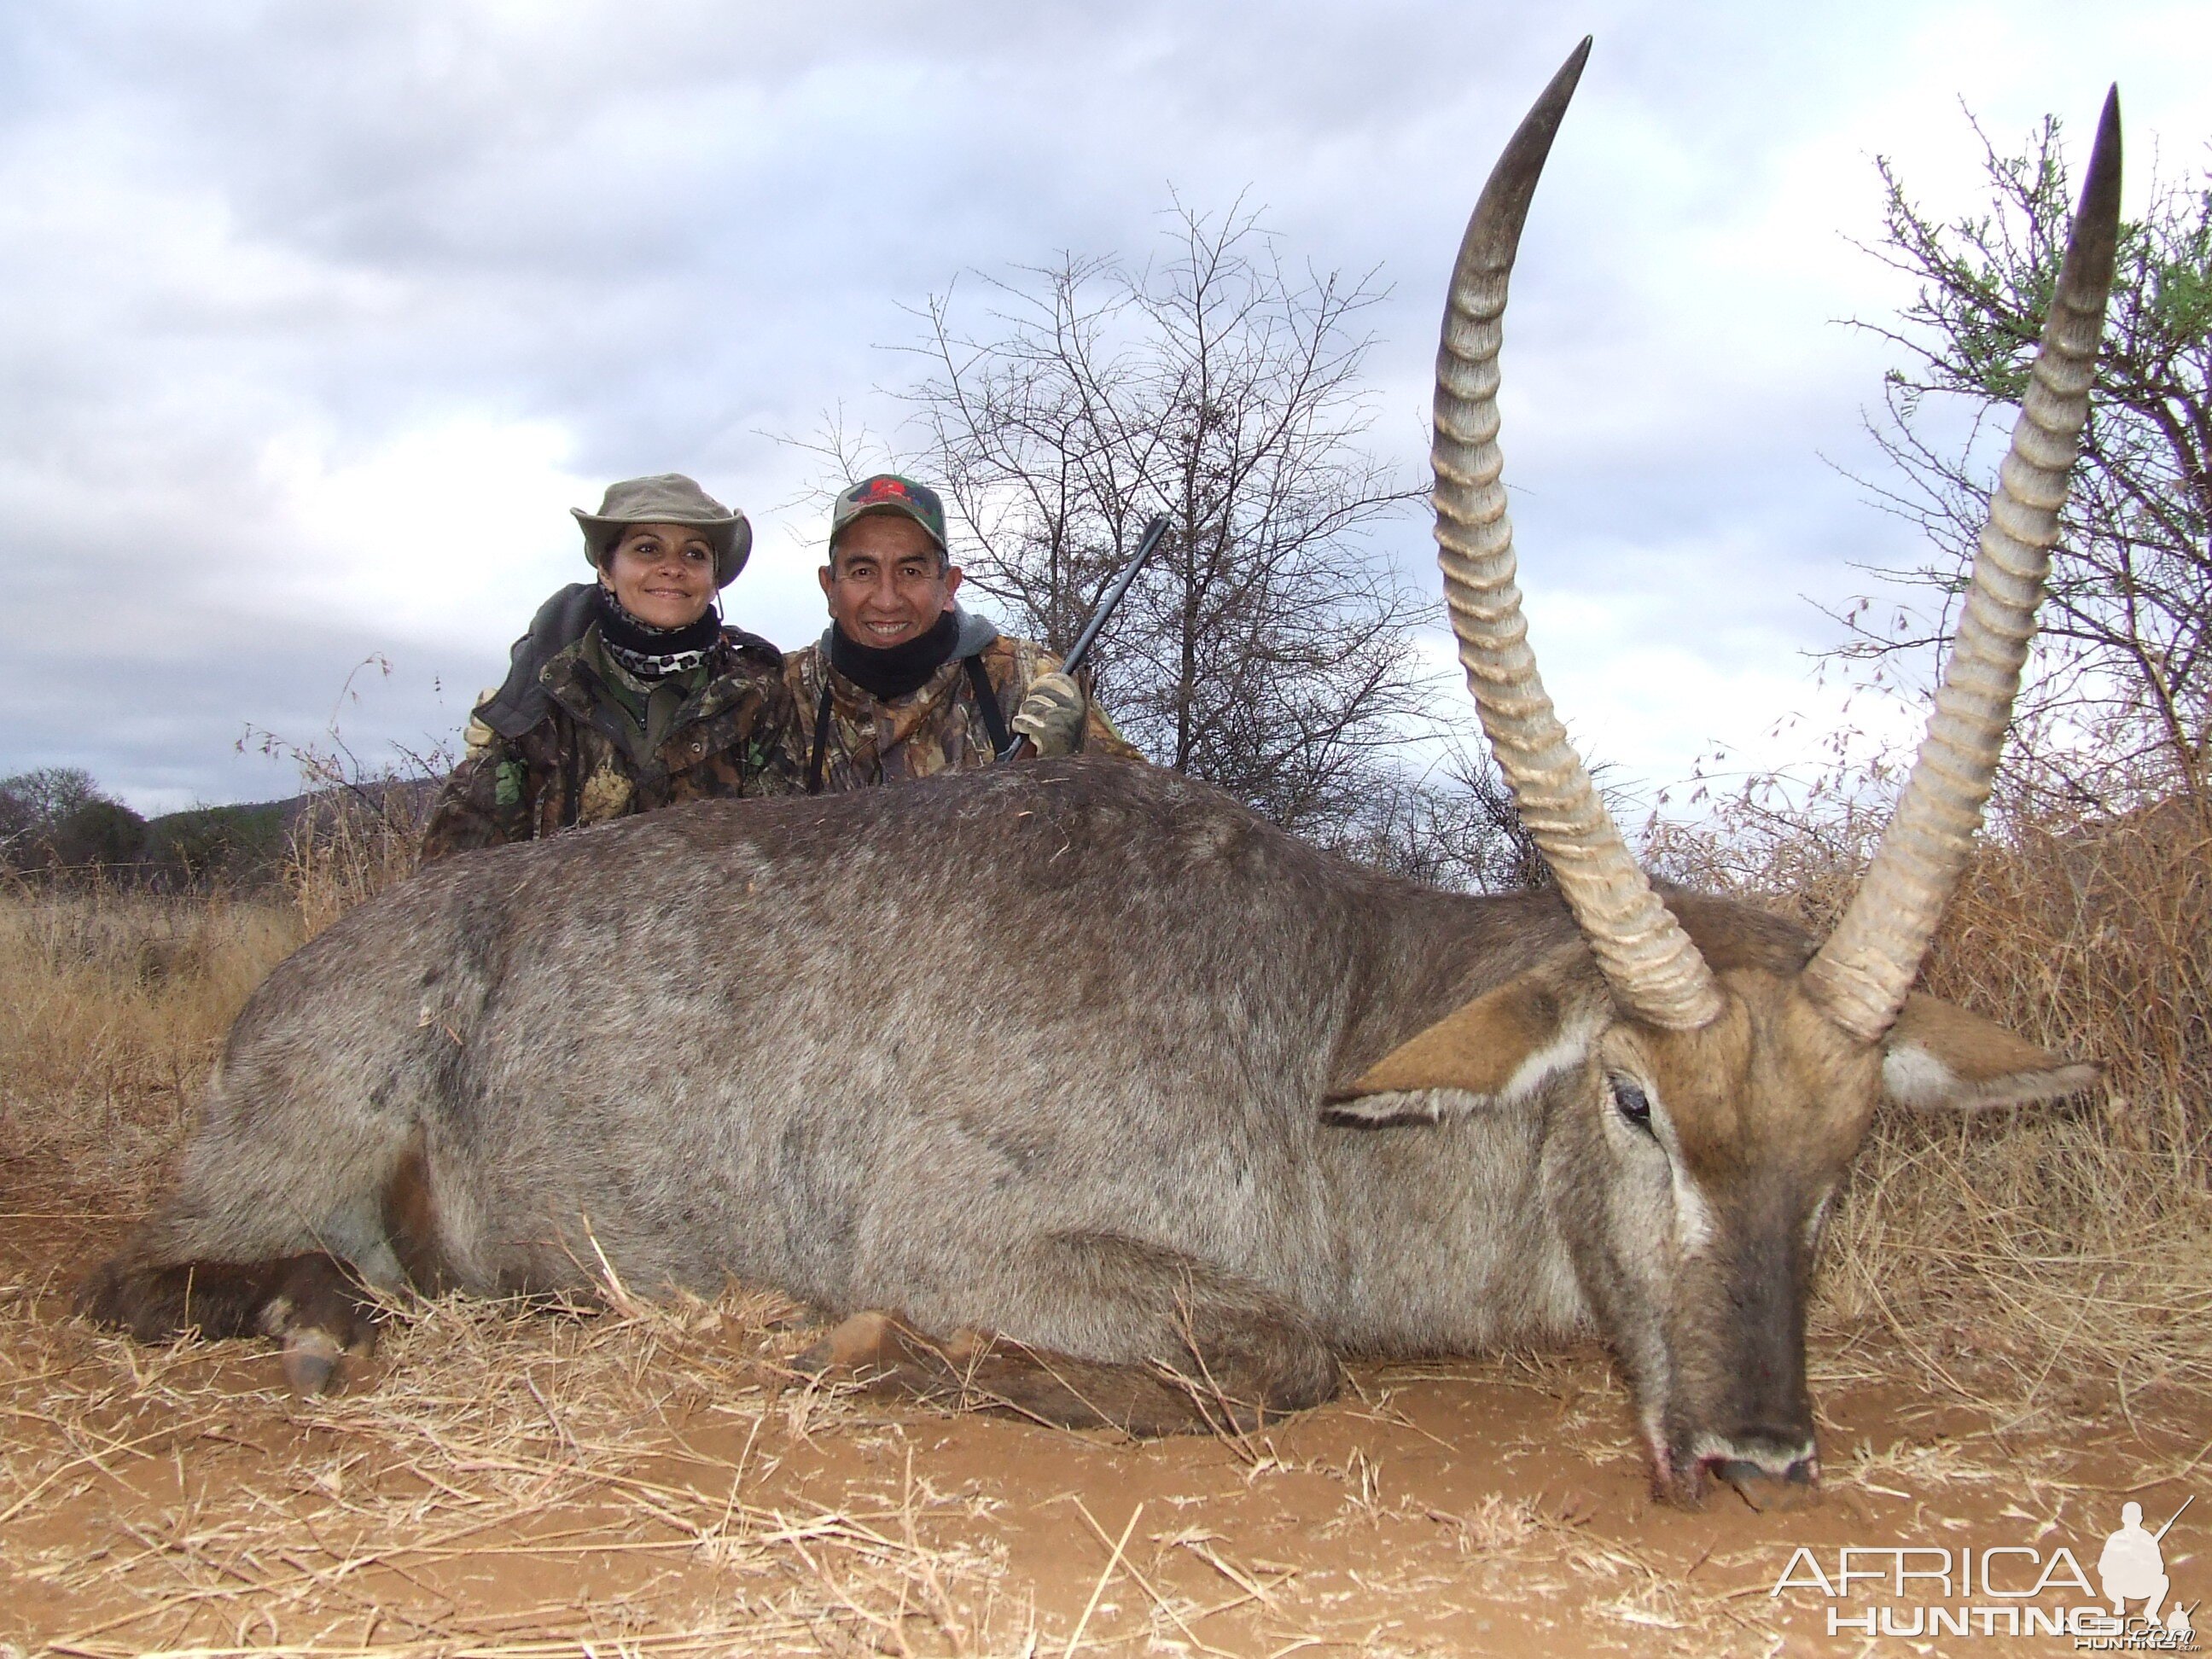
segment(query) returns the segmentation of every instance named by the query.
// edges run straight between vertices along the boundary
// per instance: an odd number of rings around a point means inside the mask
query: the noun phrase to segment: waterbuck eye
[[[1625,1077],[1615,1075],[1607,1078],[1614,1107],[1624,1119],[1637,1128],[1650,1133],[1650,1104],[1641,1085]]]

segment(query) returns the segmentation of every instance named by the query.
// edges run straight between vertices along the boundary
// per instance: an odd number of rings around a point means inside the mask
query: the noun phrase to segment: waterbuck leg
[[[326,1253],[312,1253],[252,1263],[198,1261],[148,1266],[121,1258],[104,1263],[78,1291],[75,1304],[80,1315],[97,1323],[125,1330],[143,1342],[162,1342],[193,1332],[208,1340],[264,1335],[282,1340],[283,1371],[293,1393],[304,1396],[324,1392],[342,1383],[343,1358],[364,1358],[374,1351],[378,1310],[374,1298],[349,1266]]]
[[[1008,1265],[1023,1270],[1009,1309],[1043,1316],[1009,1322],[1022,1335],[957,1329],[940,1340],[879,1310],[854,1315],[799,1360],[802,1370],[850,1370],[878,1389],[935,1402],[995,1408],[1069,1427],[1113,1427],[1137,1436],[1243,1430],[1333,1398],[1340,1380],[1333,1354],[1297,1312],[1252,1284],[1171,1251],[1105,1235],[1067,1234],[1037,1241]]]

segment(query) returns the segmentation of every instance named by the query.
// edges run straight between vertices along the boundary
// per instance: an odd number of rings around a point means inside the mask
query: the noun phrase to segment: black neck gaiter
[[[952,611],[945,611],[931,629],[908,641],[890,647],[871,647],[851,640],[839,624],[830,629],[830,659],[836,671],[878,698],[889,701],[906,696],[924,684],[952,655],[958,634],[958,620]]]
[[[721,621],[712,607],[690,625],[667,629],[646,622],[628,611],[607,586],[598,585],[599,623],[602,643],[617,663],[641,679],[655,680],[699,665],[720,638]]]

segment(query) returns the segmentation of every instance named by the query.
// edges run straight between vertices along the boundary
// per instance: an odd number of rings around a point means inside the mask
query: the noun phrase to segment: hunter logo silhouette
[[[2109,1536],[2098,1562],[2099,1577],[2114,1615],[2123,1613],[2125,1601],[2142,1600],[2144,1618],[2160,1624],[2160,1608],[2166,1600],[2170,1585],[2163,1561],[2161,1540],[2195,1499],[2192,1495],[2154,1534],[2142,1527],[2142,1505],[2131,1501],[2123,1506],[2121,1527]],[[2175,1609],[2185,1627],[2186,1613]]]

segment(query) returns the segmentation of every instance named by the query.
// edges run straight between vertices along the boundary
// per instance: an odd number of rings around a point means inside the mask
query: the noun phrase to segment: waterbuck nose
[[[1808,1441],[1771,1434],[1754,1432],[1709,1449],[1701,1461],[1707,1472],[1733,1488],[1753,1509],[1761,1512],[1793,1510],[1808,1505],[1818,1500],[1819,1463],[1816,1448]]]

